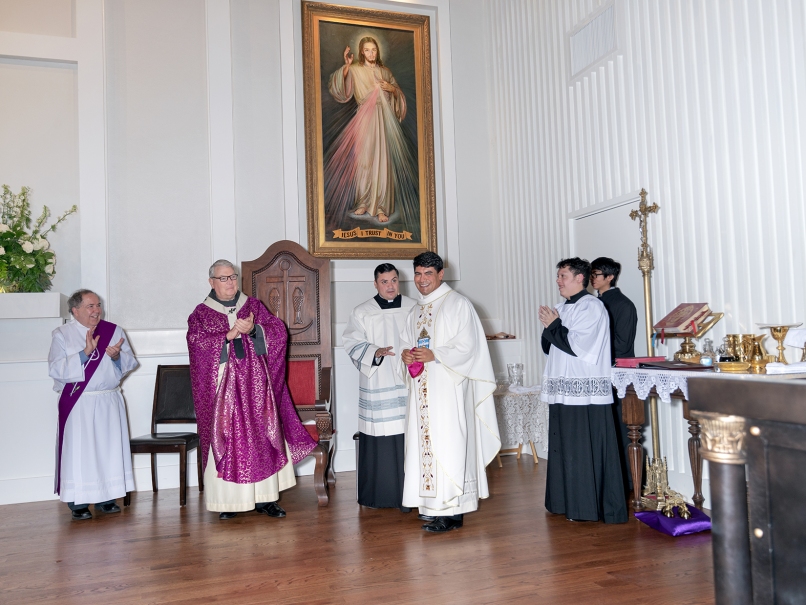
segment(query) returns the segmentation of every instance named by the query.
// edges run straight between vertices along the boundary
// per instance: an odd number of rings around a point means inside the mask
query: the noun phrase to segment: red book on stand
[[[666,361],[666,358],[662,356],[656,356],[652,357],[643,357],[621,358],[616,359],[615,367],[632,368],[638,368],[639,363],[653,363]]]
[[[654,325],[655,332],[684,333],[695,333],[697,329],[697,322],[701,321],[711,313],[707,303],[684,303],[679,305],[666,316]]]

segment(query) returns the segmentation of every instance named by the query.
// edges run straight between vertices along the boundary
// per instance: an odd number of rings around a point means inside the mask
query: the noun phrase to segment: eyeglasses
[[[604,274],[601,272],[591,272],[591,277],[593,278],[602,277]]]
[[[221,283],[225,283],[229,280],[235,281],[238,277],[237,273],[227,276],[216,277],[210,278],[212,279],[220,281]]]

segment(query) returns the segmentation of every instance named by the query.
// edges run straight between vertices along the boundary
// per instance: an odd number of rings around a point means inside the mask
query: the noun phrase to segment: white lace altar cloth
[[[611,375],[612,383],[617,390],[618,397],[623,398],[626,394],[627,387],[632,384],[639,399],[646,399],[654,386],[662,402],[670,403],[672,393],[679,389],[688,400],[688,393],[687,378],[692,377],[702,377],[704,373],[700,371],[659,370],[634,368],[619,368],[613,367]]]
[[[539,387],[529,391],[518,393],[510,391],[504,386],[498,388],[494,394],[494,401],[502,445],[502,449],[517,444],[524,444],[530,441],[534,444],[536,451],[540,452],[547,451],[548,443],[548,404],[540,401],[540,391]]]

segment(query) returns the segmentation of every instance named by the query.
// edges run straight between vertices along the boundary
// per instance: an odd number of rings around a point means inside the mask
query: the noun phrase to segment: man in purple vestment
[[[304,459],[316,446],[297,415],[285,381],[285,364],[287,333],[284,323],[271,314],[260,301],[238,290],[236,269],[228,260],[218,260],[209,269],[210,294],[189,316],[187,338],[194,400],[204,469],[205,501],[208,510],[218,512],[220,519],[230,519],[240,512],[255,510],[271,517],[284,517],[286,513],[277,503],[279,492],[296,484],[292,465]]]

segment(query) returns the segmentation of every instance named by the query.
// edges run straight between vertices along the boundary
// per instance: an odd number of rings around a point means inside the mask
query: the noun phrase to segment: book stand
[[[689,333],[664,333],[664,338],[683,338],[680,349],[674,355],[674,360],[693,363],[698,363],[700,360],[700,353],[696,350],[696,346],[692,339],[698,339],[705,335],[717,322],[723,318],[724,313],[720,312],[710,312],[705,318],[696,324],[696,330],[693,334]],[[656,331],[654,335],[659,335]]]

